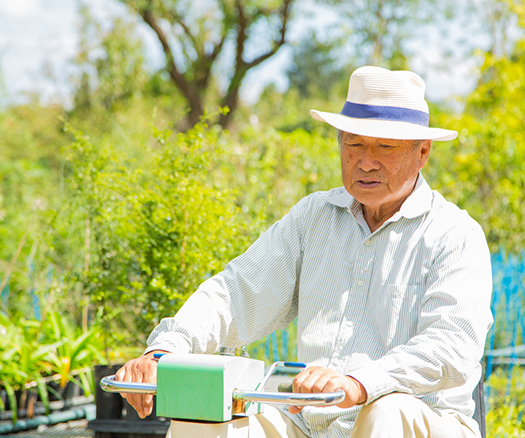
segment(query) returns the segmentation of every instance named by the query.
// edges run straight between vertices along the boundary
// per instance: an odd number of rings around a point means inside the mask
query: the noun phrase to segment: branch
[[[274,40],[271,50],[248,63],[245,64],[247,70],[251,68],[256,66],[272,56],[278,51],[281,46],[285,44],[285,37],[287,29],[288,21],[290,17],[290,7],[294,0],[285,0],[282,7],[280,11],[282,17],[282,24],[280,34],[280,38]]]
[[[151,3],[144,9],[139,11],[139,12],[143,19],[154,31],[156,33],[165,53],[168,71],[173,80],[179,88],[185,95],[189,93],[189,85],[183,75],[178,71],[171,48],[170,47],[166,35],[155,19],[149,7]]]
[[[243,6],[239,0],[236,1],[236,6],[238,13],[238,22],[239,28],[237,36],[236,55],[236,71],[242,66],[246,64],[242,58],[243,53],[246,40],[247,39],[246,30],[248,26],[248,20],[244,12]]]
[[[217,45],[214,45],[213,51],[208,56],[204,50],[202,56],[202,67],[200,68],[202,75],[197,82],[198,87],[204,89],[208,86],[208,83],[211,76],[211,72],[213,64],[221,51],[227,36],[227,32],[225,32],[220,41]],[[194,68],[195,70],[199,69],[198,59],[196,64],[194,62]]]
[[[242,59],[245,43],[247,38],[246,34],[246,30],[248,26],[248,21],[239,0],[237,0],[236,4],[238,12],[238,24],[239,28],[237,37],[236,60],[235,71],[228,88],[227,92],[222,101],[222,106],[226,106],[231,110],[227,113],[222,115],[219,119],[219,124],[224,127],[228,124],[231,116],[235,110],[238,104],[239,94],[239,89],[243,79],[249,69],[261,63],[275,54],[285,42],[285,38],[290,12],[290,7],[294,0],[284,0],[280,13],[282,17],[282,23],[279,38],[274,41],[271,50],[248,63]],[[255,14],[256,16],[261,14],[259,9],[259,14]]]
[[[167,11],[172,22],[180,25],[184,33],[190,41],[197,55],[197,59],[192,62],[193,68],[195,75],[197,88],[204,89],[207,87],[211,74],[211,70],[214,62],[220,53],[222,49],[227,36],[227,30],[222,36],[218,44],[214,44],[212,52],[208,55],[204,49],[204,45],[200,45],[198,40],[192,32],[189,26],[184,22],[183,17],[174,10],[171,9]],[[190,56],[187,56],[188,60],[192,60]]]
[[[208,57],[208,58],[211,62],[215,61],[215,60],[221,51],[227,36],[227,32],[225,32],[222,37],[219,43],[218,44],[214,46],[214,48],[212,52]]]
[[[184,32],[191,41],[194,48],[197,53],[199,53],[198,48],[198,43],[191,31],[189,27],[183,20],[181,16],[174,11],[173,10],[169,10],[169,14],[174,22],[180,25]]]

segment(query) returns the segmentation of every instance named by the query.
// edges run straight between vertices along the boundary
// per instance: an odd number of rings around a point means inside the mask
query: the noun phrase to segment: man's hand
[[[143,383],[156,383],[157,377],[157,360],[152,357],[156,353],[167,353],[166,351],[156,350],[130,361],[117,371],[116,376],[116,381],[123,381]],[[145,394],[138,394],[122,393],[122,396],[127,400],[129,404],[135,408],[140,418],[144,418],[151,414],[153,406],[153,396]]]
[[[293,381],[293,392],[302,393],[323,393],[334,392],[342,388],[346,395],[345,400],[336,406],[343,408],[347,408],[366,402],[367,394],[365,389],[359,381],[330,369],[321,367],[310,367],[298,374]],[[301,411],[303,407],[299,406],[289,406],[289,412],[295,414]]]

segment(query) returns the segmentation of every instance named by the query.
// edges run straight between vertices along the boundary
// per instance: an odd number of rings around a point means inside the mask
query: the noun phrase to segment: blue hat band
[[[429,123],[429,114],[422,111],[404,108],[372,105],[359,104],[346,101],[341,114],[352,118],[369,119],[386,120],[391,121],[406,122],[423,126],[428,127]]]

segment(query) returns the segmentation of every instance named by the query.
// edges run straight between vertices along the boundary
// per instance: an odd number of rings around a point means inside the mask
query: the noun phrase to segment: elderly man
[[[432,141],[453,140],[457,132],[428,127],[428,107],[424,97],[424,83],[418,75],[407,71],[391,71],[376,67],[362,67],[352,73],[347,100],[340,115],[312,110],[312,116],[337,128],[340,147],[343,187],[306,196],[266,232],[245,253],[229,263],[223,272],[205,281],[173,318],[163,319],[150,336],[144,356],[126,364],[117,374],[119,380],[155,381],[154,351],[165,351],[178,354],[216,352],[219,346],[234,347],[251,343],[298,318],[297,331],[298,359],[309,366],[294,378],[293,392],[331,392],[342,388],[347,396],[341,405],[323,408],[293,406],[280,410],[269,407],[263,413],[250,418],[250,436],[287,437],[480,437],[480,432],[473,418],[472,392],[481,376],[480,358],[492,319],[490,312],[491,273],[489,252],[483,232],[475,221],[428,186],[420,172],[429,157]],[[151,396],[126,395],[142,417],[151,412]]]

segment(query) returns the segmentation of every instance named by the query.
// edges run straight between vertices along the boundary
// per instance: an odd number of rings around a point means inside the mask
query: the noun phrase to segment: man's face
[[[372,209],[388,209],[392,207],[399,207],[413,189],[419,170],[424,167],[430,151],[431,141],[397,140],[360,136],[343,132],[341,144],[341,159],[343,183],[347,191],[363,205]]]

